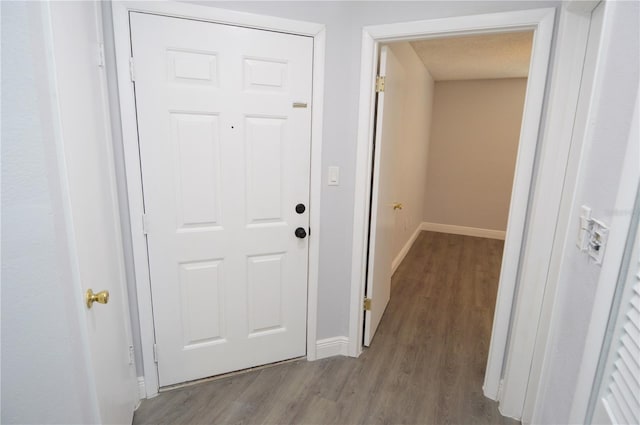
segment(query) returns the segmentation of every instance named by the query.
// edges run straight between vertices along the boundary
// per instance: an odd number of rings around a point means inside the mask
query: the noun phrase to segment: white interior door
[[[135,406],[139,400],[125,285],[124,262],[116,191],[115,170],[110,134],[110,123],[108,117],[105,72],[96,59],[97,44],[102,40],[99,2],[59,2],[50,4],[51,22],[58,93],[58,103],[72,223],[70,225],[79,276],[83,292],[76,295],[80,298],[84,296],[87,290],[109,292],[107,305],[96,303],[84,309],[87,328],[92,369],[100,421],[106,424],[118,424],[131,423]]]
[[[313,38],[143,13],[131,13],[131,32],[150,273],[160,386],[164,386],[305,355],[308,249],[310,142]]]
[[[399,104],[398,98],[402,95],[402,89],[404,70],[401,64],[388,47],[384,46],[381,48],[379,76],[385,76],[384,91],[378,93],[377,107],[372,190],[371,219],[366,297],[371,300],[371,307],[365,313],[364,345],[369,346],[373,338],[390,298],[393,252],[394,205],[393,180],[393,134],[399,134],[398,128],[401,124],[401,112],[399,108],[391,106]]]
[[[591,424],[640,424],[640,232],[636,230],[636,235],[630,262],[621,296],[620,308],[613,316],[615,323],[602,379],[595,404],[594,413]]]

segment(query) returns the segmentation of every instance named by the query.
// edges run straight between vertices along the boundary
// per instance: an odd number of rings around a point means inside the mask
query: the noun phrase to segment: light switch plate
[[[601,265],[608,237],[609,229],[604,223],[592,217],[592,211],[590,207],[582,205],[581,210],[581,214],[579,218],[579,229],[576,241],[576,245],[581,251],[586,253],[591,260],[596,264]]]
[[[328,169],[328,185],[332,186],[336,186],[339,185],[339,167],[337,166],[330,166]]]
[[[593,219],[592,218],[591,230],[589,237],[587,249],[589,257],[590,257],[594,260],[595,264],[601,264],[606,246],[609,230],[603,222]]]

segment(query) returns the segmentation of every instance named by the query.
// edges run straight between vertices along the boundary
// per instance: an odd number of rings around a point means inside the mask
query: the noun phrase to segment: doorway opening
[[[448,37],[385,43],[380,46],[373,155],[367,279],[365,292],[368,299],[375,300],[365,312],[363,345],[370,346],[390,297],[392,277],[417,239],[424,243],[422,231],[428,231],[504,240],[505,236],[530,62],[533,31]],[[425,251],[420,258],[407,259],[413,269],[420,268],[419,263],[433,257]],[[486,314],[491,316],[494,307],[489,301]],[[495,299],[497,287],[493,286],[489,299]],[[490,270],[498,279],[500,261],[497,270]],[[502,249],[492,248],[500,258]],[[438,263],[430,265],[437,270]]]
[[[389,47],[383,45],[401,41],[409,42],[409,49],[416,50],[411,44],[423,40],[433,41],[465,37],[528,34],[530,41],[530,63],[528,69],[519,138],[510,196],[506,229],[486,227],[484,234],[471,235],[505,239],[496,305],[483,389],[484,395],[497,401],[499,383],[502,378],[518,272],[522,253],[524,261],[535,254],[523,249],[525,225],[530,194],[542,107],[546,83],[554,15],[554,9],[533,10],[366,27],[363,32],[361,96],[356,178],[356,193],[363,191],[364,195],[356,195],[356,209],[354,217],[354,244],[352,278],[352,297],[350,327],[350,355],[358,356],[362,351],[368,328],[370,342],[376,322],[382,317],[388,298],[389,285],[381,290],[379,296],[375,295],[377,267],[387,267],[380,281],[390,281],[392,265],[397,266],[410,246],[398,248],[400,254],[393,265],[393,241],[394,211],[402,211],[402,200],[375,198],[382,186],[391,184],[375,174],[381,171],[379,158],[384,156],[384,144],[379,144],[384,124],[379,128],[375,117],[385,116],[384,109],[377,101],[376,88],[384,85],[383,96],[392,81],[377,79],[378,70],[383,77],[387,63],[382,59]],[[383,225],[382,235],[386,235],[387,243],[383,249],[391,260],[385,263],[376,260],[377,232],[379,218]],[[450,224],[450,226],[426,229],[458,233],[480,229],[472,224]],[[421,221],[417,228],[406,225],[408,234],[419,233],[423,226]],[[384,204],[392,213],[380,215],[377,210]],[[528,371],[522,371],[522,380],[528,380]],[[532,331],[534,336],[536,323],[531,323]],[[397,115],[392,107],[391,116]]]

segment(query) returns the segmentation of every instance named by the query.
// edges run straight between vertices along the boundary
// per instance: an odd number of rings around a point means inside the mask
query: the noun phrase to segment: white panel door
[[[398,107],[402,91],[404,69],[388,47],[382,46],[380,58],[380,75],[385,76],[385,87],[383,92],[378,93],[377,103],[376,132],[374,156],[374,169],[372,195],[372,204],[367,287],[366,296],[372,300],[371,309],[365,312],[364,345],[370,345],[390,298],[393,252],[394,205],[393,178],[393,135],[398,134],[401,123],[401,111]]]
[[[84,307],[84,316],[88,332],[89,350],[100,422],[104,424],[120,424],[131,423],[135,406],[139,400],[136,372],[133,356],[120,226],[116,193],[116,181],[109,122],[105,71],[96,62],[96,47],[102,39],[100,4],[96,2],[55,2],[49,6],[54,56],[56,67],[57,100],[72,221],[70,225],[80,282],[83,292],[76,295],[83,298],[88,290],[110,292],[106,305],[95,303],[90,308]]]
[[[131,31],[149,260],[160,385],[164,386],[305,355],[308,246],[310,146],[311,108],[293,107],[293,102],[311,104],[313,38],[141,13],[131,13]],[[295,211],[298,204],[304,204],[305,211]]]

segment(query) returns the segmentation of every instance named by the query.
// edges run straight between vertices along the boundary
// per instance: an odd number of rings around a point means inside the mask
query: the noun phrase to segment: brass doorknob
[[[402,203],[394,203],[393,205],[393,209],[396,210],[401,210],[403,207]]]
[[[93,293],[92,289],[88,289],[85,295],[86,304],[88,308],[91,308],[94,302],[97,302],[101,304],[107,304],[109,300],[109,293],[106,289],[97,293]]]

